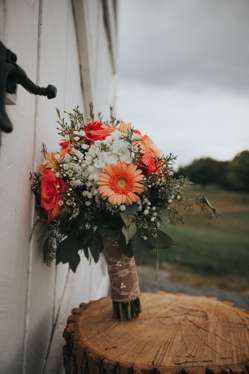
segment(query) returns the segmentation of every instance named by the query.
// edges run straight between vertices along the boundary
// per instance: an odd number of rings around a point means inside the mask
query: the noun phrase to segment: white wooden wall
[[[110,56],[103,22],[102,3],[97,0],[51,0],[0,0],[0,39],[17,54],[19,64],[23,67],[30,77],[42,85],[53,84],[58,88],[58,97],[51,101],[31,95],[19,87],[16,104],[7,108],[14,125],[13,134],[2,134],[2,143],[0,147],[0,288],[0,374],[39,373],[58,373],[62,364],[62,332],[71,307],[85,301],[103,296],[108,292],[108,278],[103,260],[96,265],[90,264],[83,258],[77,274],[73,275],[65,265],[47,267],[42,261],[42,254],[35,237],[29,243],[29,236],[34,218],[34,209],[29,183],[29,173],[40,161],[41,155],[40,151],[42,142],[47,144],[52,151],[57,145],[55,108],[70,110],[76,105],[85,110],[86,102],[92,99],[97,111],[107,112],[109,105],[114,103],[115,85],[115,70]],[[80,5],[84,11],[81,20],[86,37],[84,49],[76,36],[74,12]],[[79,58],[80,52],[89,54],[88,66],[84,66]],[[81,82],[90,81],[89,89],[92,95],[82,89]]]

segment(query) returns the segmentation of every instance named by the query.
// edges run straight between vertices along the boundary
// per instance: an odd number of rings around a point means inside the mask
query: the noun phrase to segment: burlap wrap
[[[122,254],[121,250],[117,241],[113,239],[107,238],[104,244],[104,254],[107,264],[110,281],[111,291],[111,296],[113,301],[126,303],[136,299],[139,297],[140,293],[138,275],[134,257],[128,257]]]

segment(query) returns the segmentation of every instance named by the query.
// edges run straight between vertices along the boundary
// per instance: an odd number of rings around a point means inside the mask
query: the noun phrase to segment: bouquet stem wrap
[[[134,257],[129,257],[123,254],[118,243],[115,239],[107,238],[104,242],[104,254],[107,264],[110,280],[112,303],[113,301],[113,318],[123,321],[126,320],[131,320],[137,317],[141,311],[140,299],[139,298],[140,292],[139,283],[136,265]]]

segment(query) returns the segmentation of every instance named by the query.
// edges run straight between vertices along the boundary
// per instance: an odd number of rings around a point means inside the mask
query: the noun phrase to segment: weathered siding
[[[29,236],[33,220],[33,204],[29,184],[29,172],[40,162],[41,156],[40,150],[43,142],[52,150],[57,145],[55,108],[70,110],[77,104],[83,110],[87,108],[86,93],[80,84],[86,80],[87,70],[79,66],[79,49],[83,47],[76,36],[75,22],[72,4],[84,8],[83,28],[87,34],[87,51],[90,57],[88,67],[90,88],[96,111],[108,112],[108,106],[114,102],[115,78],[103,22],[103,10],[101,1],[93,0],[73,0],[43,0],[0,0],[0,37],[8,47],[17,53],[19,63],[32,79],[43,85],[50,83],[57,87],[59,96],[54,100],[36,97],[19,88],[16,105],[7,108],[14,125],[14,132],[7,135],[3,133],[0,151],[0,204],[2,213],[0,217],[0,245],[1,249],[0,276],[0,373],[6,374],[25,373],[57,373],[61,366],[62,332],[66,317],[72,306],[87,300],[101,297],[107,293],[108,281],[103,260],[96,265],[90,264],[83,258],[77,274],[72,274],[65,265],[47,267],[43,263],[41,250],[35,236],[29,243]]]
[[[15,129],[13,133],[8,135],[2,134],[2,142],[0,150],[0,205],[1,209],[0,222],[0,254],[1,258],[0,265],[0,285],[1,289],[0,310],[0,373],[22,373],[25,330],[27,284],[29,265],[29,238],[31,214],[31,200],[28,173],[32,170],[35,114],[35,97],[27,94],[20,87],[17,99],[17,106],[9,106],[9,114],[13,122]],[[37,58],[38,20],[39,6],[38,2],[22,1],[22,6],[17,6],[18,1],[5,1],[2,6],[5,7],[5,30],[4,41],[10,49],[14,50],[19,57],[19,62],[29,73],[31,77],[36,78],[37,72]]]

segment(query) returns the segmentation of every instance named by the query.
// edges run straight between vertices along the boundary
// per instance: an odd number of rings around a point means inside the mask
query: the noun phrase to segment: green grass
[[[186,225],[171,225],[164,229],[172,238],[176,244],[172,248],[165,250],[161,250],[159,255],[160,263],[168,263],[177,265],[197,274],[203,275],[227,277],[236,277],[245,279],[249,281],[249,205],[247,197],[234,193],[226,192],[217,189],[213,189],[205,193],[216,206],[219,214],[218,218],[211,220],[197,212],[188,213],[185,219]],[[136,254],[138,263],[151,265],[155,265],[155,254],[142,251]]]

